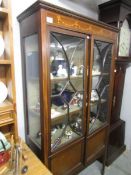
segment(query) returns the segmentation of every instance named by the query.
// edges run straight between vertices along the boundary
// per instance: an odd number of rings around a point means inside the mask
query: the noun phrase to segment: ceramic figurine
[[[99,98],[98,94],[96,90],[92,90],[91,93],[91,101],[94,102],[99,100]]]
[[[67,76],[67,72],[65,68],[63,68],[63,65],[59,65],[58,67],[57,76],[61,77],[62,76],[66,77]]]
[[[83,74],[84,70],[84,66],[82,64],[79,68],[79,73],[80,75]]]
[[[50,73],[50,78],[53,79],[54,77],[52,73]]]
[[[76,76],[78,71],[78,67],[76,66],[74,66],[73,68],[72,66],[73,72],[72,76]]]
[[[70,130],[66,131],[65,132],[65,137],[69,139],[72,137],[73,132]]]

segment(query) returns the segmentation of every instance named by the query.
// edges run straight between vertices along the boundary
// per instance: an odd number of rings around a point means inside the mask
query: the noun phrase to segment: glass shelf
[[[55,77],[51,76],[51,81],[56,81],[54,82],[59,81],[63,81],[68,80],[68,77]],[[74,79],[83,78],[83,76],[81,75],[77,75],[75,76],[70,76],[70,79]]]
[[[102,103],[101,104],[108,102],[107,101],[106,99],[101,99],[101,101],[92,101],[90,102],[90,106],[98,105],[98,103]]]
[[[67,114],[68,116],[68,114],[67,110],[64,110],[63,107],[58,107],[54,106],[51,110],[51,117],[53,126],[55,124],[61,123],[63,120],[63,116],[64,118]],[[73,119],[73,118],[77,117],[78,112],[82,110],[83,109],[77,106],[72,105],[70,106],[69,117]],[[77,116],[74,115],[75,113],[76,115]]]
[[[94,132],[95,131],[101,127],[103,126],[103,122],[102,122],[98,119],[94,119],[96,118],[92,119],[92,121],[90,121],[89,127],[90,133]]]
[[[41,138],[39,137],[40,138],[36,137],[32,137],[29,135],[30,140],[40,149],[41,149]]]
[[[32,115],[38,117],[40,117],[40,109],[36,109],[34,106],[33,108],[29,109],[29,111],[31,114]]]
[[[110,74],[108,73],[104,73],[98,72],[94,72],[93,71],[92,76],[108,76]]]
[[[62,138],[59,137],[60,133],[61,135],[62,129],[63,128],[56,128],[56,131],[54,128],[54,131],[52,132],[54,132],[51,137],[52,143],[51,142],[52,151],[54,151],[55,150],[57,145],[62,145],[66,143],[66,144],[75,139],[79,137],[78,136],[76,133],[72,132],[71,128],[68,126],[67,127],[65,131],[65,136],[64,134]]]

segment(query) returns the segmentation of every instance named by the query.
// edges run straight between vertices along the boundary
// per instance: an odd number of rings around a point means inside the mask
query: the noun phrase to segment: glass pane
[[[39,77],[39,64],[38,45],[38,35],[36,34],[30,36],[25,38],[25,54],[26,76],[26,88],[27,94],[28,118],[28,133],[29,137],[36,145],[36,146],[40,147],[41,143],[41,139],[40,116],[40,96]],[[31,127],[34,126],[36,127]]]
[[[84,72],[85,50],[85,39],[77,37],[58,33],[50,32],[50,68],[51,90],[51,146],[52,152],[60,146],[69,142],[81,136],[83,132],[83,108],[84,78]]]
[[[94,55],[92,71],[92,87],[90,103],[90,114],[89,133],[90,133],[101,127],[107,120],[108,110],[108,105],[109,99],[108,101],[109,94],[109,90],[110,72],[111,67],[112,49],[112,44],[109,43],[96,40],[95,39],[94,46]]]

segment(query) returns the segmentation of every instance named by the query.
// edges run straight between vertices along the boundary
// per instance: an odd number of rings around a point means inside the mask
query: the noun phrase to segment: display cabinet
[[[109,120],[111,105],[113,76],[112,75],[113,71],[115,54],[117,33],[117,29],[103,24],[96,21],[91,20],[62,8],[40,1],[38,1],[18,16],[18,19],[20,23],[22,56],[25,110],[26,138],[27,143],[36,154],[55,175],[68,174],[75,174],[94,161],[99,158],[102,158],[103,164],[102,174],[104,174],[104,170]]]
[[[14,69],[13,54],[12,27],[11,20],[11,16],[10,1],[6,0],[2,0],[2,2],[0,5],[0,131],[8,138],[10,138],[11,135],[14,135],[14,138],[17,138],[16,109],[15,91],[14,76]]]
[[[131,39],[131,4],[130,0],[113,0],[106,3],[99,5],[100,14],[99,15],[99,19],[104,22],[114,26],[118,27],[120,32],[119,31],[117,46],[117,58],[115,61],[115,70],[114,68],[115,75],[113,93],[113,100],[112,104],[111,121],[110,119],[111,125],[110,132],[108,149],[107,160],[107,165],[110,165],[119,155],[125,151],[126,147],[124,143],[125,131],[125,121],[121,120],[120,117],[120,113],[121,109],[122,99],[124,84],[126,69],[128,67],[131,65],[131,47],[130,49],[131,43],[130,45]]]

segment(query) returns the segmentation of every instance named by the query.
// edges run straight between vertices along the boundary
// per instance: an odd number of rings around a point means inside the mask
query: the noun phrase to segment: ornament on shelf
[[[78,72],[78,67],[77,66],[73,66],[72,69],[73,69],[73,73],[72,76],[76,76]]]
[[[95,102],[99,100],[99,96],[97,90],[93,89],[92,88],[91,95],[91,102]]]
[[[7,97],[8,93],[8,91],[6,86],[1,80],[0,82],[0,104],[4,102]]]
[[[61,77],[62,76],[67,77],[67,72],[65,68],[63,68],[63,65],[59,65],[58,67],[57,76]]]
[[[0,57],[3,55],[5,47],[4,41],[2,35],[0,35]]]
[[[81,76],[84,72],[84,66],[82,64],[79,68],[79,73]]]

